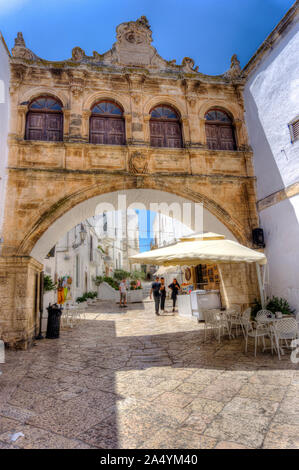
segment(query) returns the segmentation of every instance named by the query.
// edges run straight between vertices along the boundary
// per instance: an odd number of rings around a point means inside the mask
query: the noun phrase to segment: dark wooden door
[[[235,150],[236,146],[233,127],[230,125],[223,125],[206,123],[206,131],[207,145],[209,149],[216,150]]]
[[[181,127],[179,122],[173,121],[163,121],[151,119],[150,124],[150,140],[151,146],[156,147],[163,147],[178,148],[182,147],[182,142]]]
[[[58,141],[62,140],[63,136],[63,117],[61,113],[47,113],[29,112],[27,117],[26,130],[26,140]]]
[[[123,145],[125,144],[125,123],[123,119],[117,118],[104,117],[96,116],[92,116],[90,120],[90,142],[94,144]]]

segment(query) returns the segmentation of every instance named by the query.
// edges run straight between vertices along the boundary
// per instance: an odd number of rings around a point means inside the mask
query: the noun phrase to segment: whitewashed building
[[[136,264],[132,265],[129,261],[129,257],[139,253],[139,226],[138,215],[135,210],[128,209],[127,212],[122,210],[106,212],[98,216],[97,215],[96,231],[102,247],[106,255],[106,274],[109,275],[116,269],[122,269],[129,272],[140,269],[140,265]]]
[[[178,220],[165,214],[158,212],[155,216],[152,229],[153,235],[153,242],[155,247],[160,247],[165,246],[173,242],[177,241],[180,237],[191,234],[192,230],[188,227]]]
[[[269,294],[286,298],[294,309],[299,309],[299,59],[299,23],[298,2],[296,2],[261,46],[244,69],[247,76],[247,81],[244,94],[247,124],[250,142],[254,152],[254,163],[257,180],[258,207],[260,220],[260,227],[264,229],[266,249],[269,269]]]
[[[94,227],[94,219],[88,219],[77,225],[71,230],[64,235],[50,252],[49,257],[44,260],[44,274],[50,276],[55,283],[58,278],[69,276],[72,280],[69,291],[68,299],[70,302],[74,301],[84,293],[90,291],[96,291],[97,287],[94,283],[94,278],[98,275],[102,275],[105,271],[105,256],[98,247],[100,242]],[[57,296],[56,292],[52,291],[45,294],[44,305],[47,306],[49,302],[57,301]]]

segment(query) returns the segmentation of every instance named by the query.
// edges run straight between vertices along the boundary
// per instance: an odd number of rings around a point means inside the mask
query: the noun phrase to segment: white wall
[[[3,218],[6,179],[5,170],[7,163],[8,149],[7,140],[9,121],[9,81],[10,77],[9,64],[9,57],[3,38],[0,32],[0,237]]]
[[[285,200],[264,210],[260,214],[261,226],[264,227],[266,242],[266,254],[268,259],[270,288],[270,294],[288,299],[292,307],[299,311],[299,195],[289,199]]]
[[[258,201],[294,183],[299,181],[299,141],[292,144],[288,124],[292,120],[299,114],[299,63],[298,59],[299,43],[299,25],[298,20],[286,30],[281,38],[274,45],[251,75],[246,85],[244,95],[246,112],[245,116],[247,124],[250,142],[254,152],[254,165],[257,178],[257,185]],[[295,309],[299,310],[299,228],[298,224],[299,214],[299,197],[297,196],[274,205],[260,212],[260,225],[265,231],[266,253],[269,263],[271,294],[286,297]]]
[[[298,21],[276,45],[253,73],[246,85],[244,93],[246,112],[246,118],[250,141],[254,152],[254,163],[257,179],[258,199],[261,199],[299,180],[299,142],[291,143],[288,123],[299,114],[299,63],[298,59],[299,43],[299,25]]]

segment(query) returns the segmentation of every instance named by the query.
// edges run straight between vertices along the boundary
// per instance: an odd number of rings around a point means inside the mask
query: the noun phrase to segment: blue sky
[[[165,59],[176,59],[179,64],[184,56],[192,57],[203,74],[220,74],[229,68],[231,54],[237,53],[243,67],[258,47],[294,2],[290,0],[0,0],[0,29],[9,47],[13,47],[14,39],[18,31],[22,31],[28,47],[41,57],[51,60],[69,59],[73,46],[80,46],[90,55],[94,49],[101,53],[110,49],[115,39],[115,27],[122,22],[136,19],[142,15],[147,15],[153,31],[153,44]]]

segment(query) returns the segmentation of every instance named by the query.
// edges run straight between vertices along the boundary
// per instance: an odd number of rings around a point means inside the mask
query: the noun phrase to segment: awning
[[[188,266],[202,264],[239,263],[243,262],[250,263],[257,263],[262,266],[267,263],[266,256],[262,253],[244,246],[235,241],[229,240],[221,235],[213,233],[205,233],[201,235],[195,234],[180,239],[180,241],[172,245],[144,252],[130,257],[130,260],[140,263],[146,264],[150,264],[167,266],[184,265]]]

